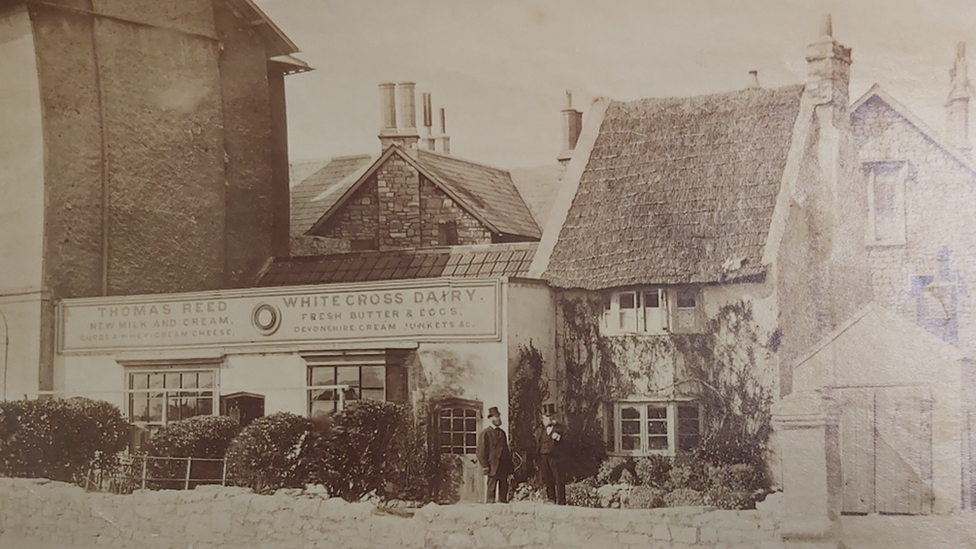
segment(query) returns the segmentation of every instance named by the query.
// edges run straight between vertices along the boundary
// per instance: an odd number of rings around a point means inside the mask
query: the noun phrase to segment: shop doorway
[[[247,426],[256,419],[264,416],[265,404],[265,396],[259,394],[244,392],[238,392],[222,396],[220,400],[220,414],[235,419],[243,427]]]
[[[477,437],[482,427],[482,414],[483,404],[477,401],[451,399],[440,402],[435,411],[437,431],[438,450],[443,454],[447,453],[459,456],[461,461],[460,470],[456,472],[459,476],[458,498],[460,502],[473,503],[480,503],[484,501],[485,491],[485,478],[476,456]]]

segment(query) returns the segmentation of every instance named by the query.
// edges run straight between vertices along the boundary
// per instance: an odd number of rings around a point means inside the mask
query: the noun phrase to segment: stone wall
[[[320,236],[326,238],[304,237],[293,239],[295,255],[309,255],[357,250],[352,242],[373,243],[373,249],[385,250],[439,246],[440,224],[450,222],[456,223],[459,245],[470,245],[492,243],[492,234],[485,226],[433,183],[420,175],[417,170],[399,156],[393,155],[377,170],[376,175],[364,183],[326,224]]]
[[[239,488],[206,487],[190,491],[141,491],[126,496],[84,492],[82,488],[58,483],[17,479],[0,479],[0,534],[82,546],[160,548],[277,547],[281,548],[336,547],[348,548],[527,547],[676,548],[783,549],[776,520],[757,511],[721,511],[697,507],[644,510],[610,510],[554,506],[541,504],[426,506],[409,517],[385,513],[368,503],[347,503],[340,499],[280,492],[272,496],[261,496]]]
[[[875,301],[913,322],[917,321],[919,294],[912,289],[912,276],[931,276],[935,287],[941,286],[944,291],[932,295],[931,303],[938,304],[949,317],[954,314],[958,320],[957,339],[937,332],[971,356],[976,351],[976,294],[971,289],[976,279],[976,227],[972,222],[971,205],[976,198],[976,176],[919,129],[876,98],[868,101],[852,115],[852,128],[860,162],[893,161],[910,163],[904,186],[904,208],[897,214],[904,215],[905,245],[868,247]]]

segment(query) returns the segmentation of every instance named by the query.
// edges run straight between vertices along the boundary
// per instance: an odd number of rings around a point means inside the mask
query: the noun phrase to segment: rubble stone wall
[[[412,517],[389,513],[369,503],[348,503],[340,499],[281,491],[274,495],[258,495],[241,488],[204,487],[189,491],[139,491],[128,496],[86,492],[81,488],[61,483],[19,479],[0,479],[0,534],[84,547],[190,548],[334,548],[547,547],[776,549],[785,547],[777,532],[778,522],[758,511],[725,511],[696,507],[638,510],[592,509],[523,502],[510,504],[438,506],[432,504],[417,510]]]

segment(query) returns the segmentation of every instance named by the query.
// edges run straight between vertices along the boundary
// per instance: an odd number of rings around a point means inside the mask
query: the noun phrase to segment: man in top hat
[[[555,409],[550,405],[545,407],[542,416],[543,430],[539,432],[538,441],[540,470],[546,487],[548,501],[564,506],[566,502],[565,493],[565,474],[563,461],[566,453],[565,442],[565,428],[555,420]]]
[[[477,457],[487,479],[486,503],[495,503],[496,489],[498,502],[507,503],[509,489],[508,476],[514,472],[513,464],[506,434],[501,427],[501,417],[497,407],[490,407],[488,412],[489,426],[479,434],[477,442]]]

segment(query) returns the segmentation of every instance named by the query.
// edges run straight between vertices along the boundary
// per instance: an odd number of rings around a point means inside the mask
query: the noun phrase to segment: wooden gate
[[[860,387],[835,390],[840,408],[840,447],[842,470],[842,512],[849,514],[931,514],[933,498],[932,477],[932,402],[929,389],[920,387]]]

